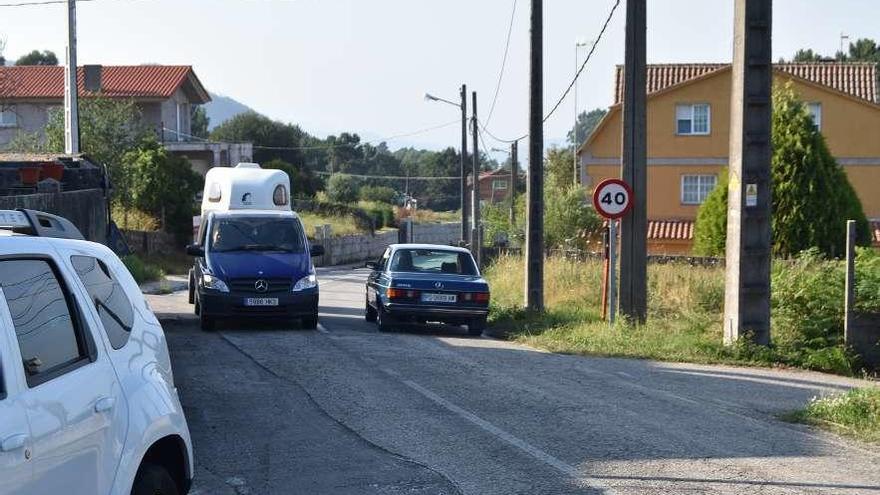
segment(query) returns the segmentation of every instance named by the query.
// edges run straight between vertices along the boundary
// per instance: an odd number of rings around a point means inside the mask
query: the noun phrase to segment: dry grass
[[[322,215],[310,212],[297,212],[306,230],[307,235],[314,236],[316,227],[327,224],[331,225],[333,235],[347,235],[364,233],[367,232],[359,228],[354,217],[350,216],[330,216]]]

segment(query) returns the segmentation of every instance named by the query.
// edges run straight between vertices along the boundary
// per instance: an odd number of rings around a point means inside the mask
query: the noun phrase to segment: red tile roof
[[[118,98],[153,99],[166,99],[172,96],[176,90],[189,81],[191,85],[192,98],[201,103],[209,101],[209,97],[190,66],[141,65],[137,66],[102,66],[101,71],[102,96]],[[13,66],[0,68],[0,99],[62,99],[64,88],[64,66]],[[96,95],[84,89],[84,69],[80,66],[77,70],[78,76],[78,95],[86,97]]]
[[[880,104],[880,93],[878,93],[878,78],[877,67],[874,63],[848,62],[817,62],[815,63],[792,63],[774,64],[775,69],[805,80],[828,87],[857,98]],[[652,64],[647,67],[646,81],[648,94],[663,90],[686,81],[729,68],[731,64],[713,63],[700,63],[696,64]],[[617,66],[615,77],[615,104],[620,103],[623,97],[623,66]]]
[[[694,231],[694,221],[686,220],[649,220],[648,227],[647,239],[652,240],[692,240]]]

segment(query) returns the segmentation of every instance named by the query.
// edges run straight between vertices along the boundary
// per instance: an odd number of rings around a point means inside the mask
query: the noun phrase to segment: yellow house
[[[731,77],[731,64],[658,64],[647,67],[647,122],[649,250],[654,253],[681,254],[690,252],[693,234],[693,225],[699,206],[715,185],[719,174],[728,163]],[[807,105],[815,123],[824,135],[832,153],[847,174],[861,201],[867,217],[871,220],[876,242],[880,243],[880,85],[876,65],[867,63],[820,62],[803,64],[775,64],[774,84],[784,84],[791,81],[796,92]],[[616,70],[615,102],[590,136],[578,150],[581,182],[589,189],[604,178],[620,176],[622,67]]]

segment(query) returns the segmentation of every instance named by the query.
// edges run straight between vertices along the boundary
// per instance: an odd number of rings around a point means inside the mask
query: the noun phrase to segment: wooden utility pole
[[[480,205],[479,194],[480,190],[479,177],[479,124],[477,116],[477,93],[472,91],[472,121],[473,159],[472,182],[472,212],[473,226],[471,236],[471,250],[478,267],[482,267],[482,244],[481,240]]]
[[[627,0],[626,9],[624,84],[624,95],[622,115],[623,127],[621,177],[633,190],[633,208],[621,219],[620,238],[620,287],[619,302],[621,315],[635,322],[644,322],[647,315],[647,172],[646,119],[646,0]]]
[[[77,67],[76,26],[76,13],[75,0],[68,0],[67,35],[67,46],[64,85],[64,120],[65,154],[75,154],[80,152],[78,120]]]
[[[542,0],[531,0],[530,61],[529,141],[529,159],[527,185],[526,231],[525,260],[526,264],[525,277],[525,307],[531,311],[540,312],[544,310],[543,289],[543,266],[544,260],[543,221],[544,210],[543,197],[543,48],[543,37]]]
[[[768,346],[770,342],[771,193],[771,92],[773,75],[771,61],[772,2],[765,0],[735,0],[734,35],[734,51],[732,71],[728,202],[724,320],[724,342],[732,345],[742,337],[750,336],[754,343]]]
[[[468,173],[467,158],[467,90],[466,85],[462,84],[460,91],[461,129],[461,155],[460,159],[461,181],[460,187],[461,201],[461,243],[468,243],[469,219],[467,195],[467,177]]]
[[[515,222],[515,208],[517,189],[518,177],[517,177],[519,168],[518,163],[518,141],[514,140],[511,144],[510,156],[511,164],[511,171],[509,189],[509,220],[510,228],[513,229]]]

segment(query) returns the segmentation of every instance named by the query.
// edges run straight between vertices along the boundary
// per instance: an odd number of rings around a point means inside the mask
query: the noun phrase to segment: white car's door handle
[[[5,438],[0,443],[0,451],[4,452],[8,452],[23,448],[27,442],[30,437],[26,434],[16,434]]]
[[[96,401],[94,408],[96,413],[100,413],[110,411],[115,405],[116,399],[112,397],[102,397]]]

